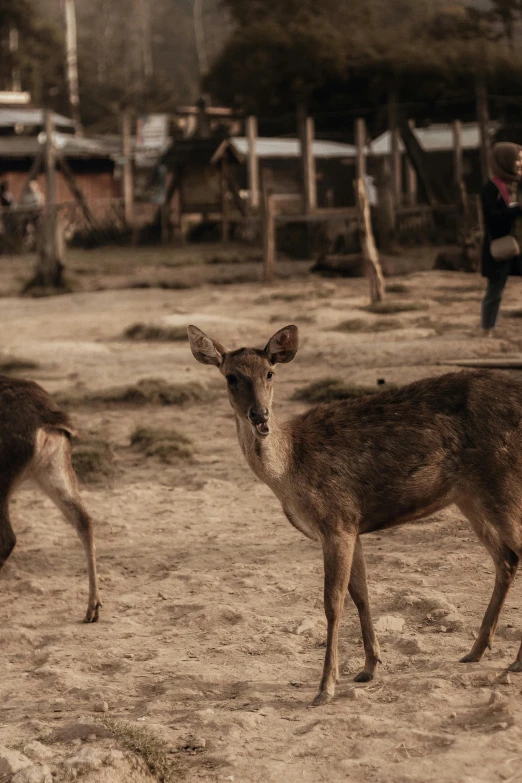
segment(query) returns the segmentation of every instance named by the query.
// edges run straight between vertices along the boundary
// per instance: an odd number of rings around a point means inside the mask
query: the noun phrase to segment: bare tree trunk
[[[80,112],[77,57],[77,38],[75,4],[75,0],[65,0],[66,43],[66,52],[67,72],[69,91],[69,97],[72,117],[75,127],[75,131],[78,135],[82,135],[82,129]]]

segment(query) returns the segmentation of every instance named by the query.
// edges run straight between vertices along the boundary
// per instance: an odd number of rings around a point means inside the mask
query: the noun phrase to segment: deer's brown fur
[[[0,569],[4,564],[15,547],[16,539],[9,517],[9,500],[18,485],[27,478],[32,478],[60,509],[66,518],[75,528],[86,552],[89,577],[89,596],[85,622],[97,621],[101,604],[98,591],[92,521],[80,500],[76,476],[72,467],[70,438],[75,431],[67,415],[59,409],[48,394],[37,383],[0,376]]]
[[[347,588],[359,612],[365,653],[365,668],[355,679],[362,682],[373,678],[380,655],[369,608],[365,563],[359,535],[423,518],[453,503],[463,512],[493,559],[497,573],[493,594],[472,650],[461,661],[479,661],[492,640],[500,612],[522,556],[522,383],[508,374],[487,371],[459,372],[423,380],[367,398],[318,405],[280,425],[271,412],[275,364],[292,360],[297,350],[297,327],[289,326],[274,334],[263,351],[245,348],[231,352],[193,326],[188,329],[192,352],[198,361],[218,366],[228,382],[229,399],[234,410],[240,446],[253,472],[274,491],[293,526],[322,543],[325,575],[325,611],[327,619],[327,646],[322,680],[314,704],[323,704],[333,697],[338,676],[337,643],[340,616]],[[510,670],[522,672],[522,645]]]

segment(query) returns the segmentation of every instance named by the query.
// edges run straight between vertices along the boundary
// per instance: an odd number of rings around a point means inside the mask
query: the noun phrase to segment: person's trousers
[[[499,309],[504,288],[506,284],[509,274],[509,265],[498,278],[493,280],[489,279],[482,303],[481,325],[483,329],[492,329],[495,325]]]

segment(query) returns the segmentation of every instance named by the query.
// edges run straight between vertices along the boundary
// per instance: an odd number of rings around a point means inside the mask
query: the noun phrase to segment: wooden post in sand
[[[369,282],[371,303],[374,304],[383,301],[384,297],[384,279],[374,239],[371,223],[369,202],[366,190],[364,178],[360,177],[355,181],[355,186],[357,197],[357,204],[359,212],[359,226],[361,246],[365,264],[365,270]]]

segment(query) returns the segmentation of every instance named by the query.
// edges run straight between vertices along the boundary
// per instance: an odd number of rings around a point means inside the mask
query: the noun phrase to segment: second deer
[[[194,326],[187,327],[192,354],[201,363],[215,365],[226,379],[229,401],[235,413],[240,448],[253,472],[273,490],[290,522],[305,535],[322,543],[324,563],[324,602],[327,621],[327,644],[322,678],[314,706],[325,704],[334,696],[338,673],[338,638],[340,617],[347,589],[359,612],[365,655],[365,667],[355,678],[359,682],[372,680],[381,653],[371,620],[364,555],[359,535],[423,518],[451,504],[457,504],[490,554],[496,569],[494,590],[475,643],[462,662],[479,662],[493,638],[500,612],[522,556],[522,382],[502,373],[480,371],[455,373],[429,378],[366,398],[321,404],[281,424],[271,412],[276,365],[292,361],[298,349],[298,327],[290,325],[273,334],[264,349],[242,348],[230,351]],[[522,643],[516,659],[509,668],[512,672],[522,672]]]
[[[86,552],[89,581],[89,595],[85,622],[94,622],[98,620],[100,603],[96,570],[95,550],[92,521],[82,504],[79,495],[76,476],[71,463],[71,437],[74,433],[74,429],[68,417],[42,388],[32,381],[14,380],[0,374],[0,570],[15,547],[16,539],[9,517],[9,501],[14,491],[23,480],[31,478],[55,503],[68,521],[74,526]]]

